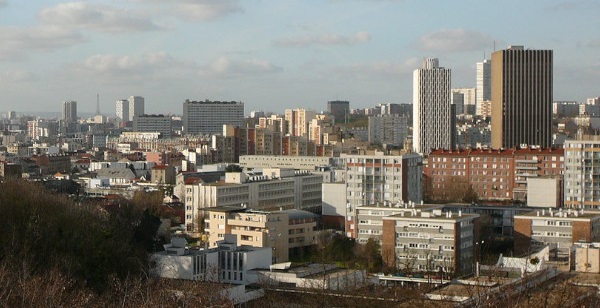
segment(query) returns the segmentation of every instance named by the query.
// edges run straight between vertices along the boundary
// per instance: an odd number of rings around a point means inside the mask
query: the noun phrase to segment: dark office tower
[[[62,104],[62,120],[66,122],[75,122],[77,119],[77,102],[75,101],[63,101]]]
[[[327,106],[328,113],[329,113],[334,116],[336,124],[337,123],[344,123],[345,121],[346,116],[349,115],[350,111],[349,105],[349,101],[328,101]]]
[[[526,144],[532,146],[549,147],[552,143],[552,113],[553,91],[553,50],[527,50],[520,46],[510,46],[508,49],[497,51],[492,54],[492,104],[492,148],[510,148]]]

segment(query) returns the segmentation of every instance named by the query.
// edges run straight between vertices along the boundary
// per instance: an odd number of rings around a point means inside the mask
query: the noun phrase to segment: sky
[[[600,95],[600,1],[505,0],[499,1],[389,0],[94,0],[78,2],[42,0],[0,0],[0,112],[60,112],[62,101],[77,100],[79,112],[95,112],[98,93],[103,115],[115,115],[115,101],[136,95],[145,97],[145,113],[181,114],[184,100],[244,101],[246,114],[254,110],[281,112],[287,108],[306,108],[322,111],[329,100],[349,100],[351,108],[366,108],[382,103],[410,103],[412,99],[412,71],[420,66],[424,57],[439,57],[440,66],[452,68],[452,87],[476,87],[476,63],[490,57],[491,52],[513,45],[524,45],[526,49],[554,49],[554,100],[582,100]]]

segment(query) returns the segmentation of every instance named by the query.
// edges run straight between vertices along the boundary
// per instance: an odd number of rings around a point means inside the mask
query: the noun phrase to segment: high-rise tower
[[[491,93],[492,109],[492,148],[509,148],[523,145],[549,147],[552,143],[552,113],[553,91],[553,50],[527,50],[522,46],[510,46],[508,49],[497,51],[492,54],[492,89]]]
[[[476,64],[477,75],[476,76],[476,115],[482,115],[482,101],[491,101],[491,60],[486,59]]]
[[[122,122],[126,122],[129,121],[129,101],[127,100],[117,100],[116,103],[116,115]]]
[[[450,149],[454,148],[455,124],[455,110],[451,103],[451,70],[439,66],[439,62],[437,58],[428,58],[423,60],[423,68],[413,71],[413,148],[415,152],[428,155],[432,148],[441,148]]]
[[[129,117],[128,121],[133,121],[135,115],[136,116],[143,115],[144,113],[144,98],[140,96],[130,96],[128,102],[129,100]]]
[[[63,101],[62,106],[62,119],[66,122],[75,122],[77,119],[77,102],[75,101]]]

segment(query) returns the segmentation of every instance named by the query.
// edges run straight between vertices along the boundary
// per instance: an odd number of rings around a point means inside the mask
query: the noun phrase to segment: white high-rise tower
[[[476,115],[482,115],[482,101],[491,101],[491,60],[486,59],[482,62],[478,62],[476,65],[477,74],[476,78]]]
[[[454,148],[455,122],[455,109],[451,102],[451,70],[439,66],[439,62],[437,58],[428,58],[423,60],[423,69],[416,69],[413,73],[413,150],[418,153],[425,154],[429,154],[432,148],[439,148],[450,149]]]
[[[144,98],[140,96],[130,96],[129,99],[129,121],[133,121],[135,115],[136,116],[143,115],[144,113]]]
[[[116,115],[122,122],[126,122],[129,121],[129,101],[127,100],[117,100],[116,103]]]

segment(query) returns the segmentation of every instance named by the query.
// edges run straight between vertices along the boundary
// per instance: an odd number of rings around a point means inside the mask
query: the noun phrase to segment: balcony
[[[530,163],[537,164],[538,162],[538,160],[536,159],[515,159],[515,163],[519,164],[520,163]]]

